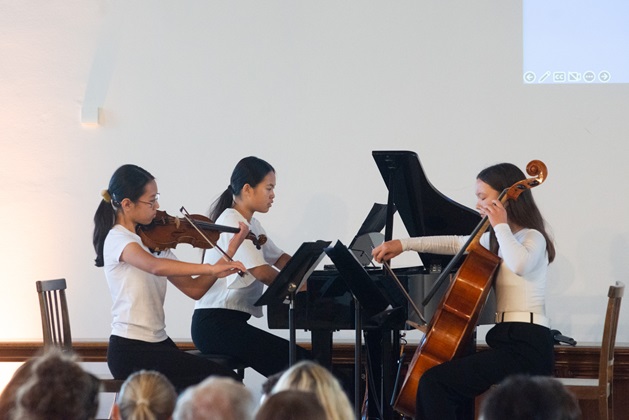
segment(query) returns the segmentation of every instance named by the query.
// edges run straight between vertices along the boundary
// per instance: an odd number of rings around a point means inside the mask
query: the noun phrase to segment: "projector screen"
[[[625,0],[552,0],[523,0],[523,80],[525,84],[606,83],[629,83],[629,3]]]

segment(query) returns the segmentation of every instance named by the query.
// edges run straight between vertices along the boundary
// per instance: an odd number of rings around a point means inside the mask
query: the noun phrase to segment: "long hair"
[[[554,260],[556,253],[553,242],[546,230],[545,222],[534,200],[531,190],[529,189],[521,193],[517,200],[510,201],[506,207],[507,214],[509,221],[523,227],[537,230],[544,236],[546,243],[546,247],[549,263]],[[501,163],[484,169],[478,174],[477,178],[487,184],[496,191],[501,192],[519,181],[526,179],[525,174],[516,166],[510,163]],[[497,253],[499,247],[494,233],[492,228],[490,236],[490,251]]]
[[[253,156],[249,156],[240,160],[234,169],[231,176],[229,185],[226,189],[213,203],[210,209],[209,216],[211,220],[216,221],[224,210],[233,206],[233,197],[240,195],[243,187],[247,184],[254,188],[271,172],[275,172],[274,168],[267,162],[259,158]]]
[[[333,420],[341,420],[354,418],[353,408],[346,394],[337,379],[325,368],[311,361],[302,361],[289,368],[281,377],[273,389],[273,393],[291,389],[312,392],[317,396],[327,415],[326,419]]]
[[[116,219],[116,214],[120,209],[120,204],[123,199],[127,198],[134,202],[140,198],[144,193],[146,184],[155,179],[149,172],[138,166],[131,164],[127,164],[118,168],[113,174],[109,183],[108,189],[103,191],[103,198],[99,204],[94,216],[94,221],[93,244],[96,254],[95,265],[101,268],[104,264],[103,250],[105,239],[110,229],[114,226]]]
[[[117,399],[121,420],[165,420],[170,419],[174,410],[177,398],[177,394],[175,388],[164,375],[156,371],[148,371],[142,370],[134,373],[125,380]]]

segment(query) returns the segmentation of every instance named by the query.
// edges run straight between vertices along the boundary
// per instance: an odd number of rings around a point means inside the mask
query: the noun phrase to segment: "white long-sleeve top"
[[[530,312],[545,315],[545,293],[548,262],[545,237],[538,231],[533,229],[522,229],[514,234],[506,222],[493,227],[500,247],[498,254],[502,259],[495,282],[497,312]],[[408,250],[438,254],[454,255],[465,245],[469,237],[465,236],[433,236],[401,239],[403,250]],[[481,245],[489,250],[489,233],[484,233],[479,241]]]

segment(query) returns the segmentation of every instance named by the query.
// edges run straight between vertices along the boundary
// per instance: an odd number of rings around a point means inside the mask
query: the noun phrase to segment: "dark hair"
[[[284,372],[285,371],[281,371],[269,376],[268,376],[265,382],[263,382],[261,386],[263,395],[270,395],[272,392],[273,387],[275,386]]]
[[[298,390],[284,390],[271,395],[263,403],[256,414],[255,420],[318,420],[327,418],[327,414],[317,397],[313,392]]]
[[[120,208],[120,204],[126,197],[134,202],[144,195],[146,184],[155,179],[149,172],[138,166],[131,164],[127,164],[118,168],[112,176],[107,190],[103,191],[103,198],[98,207],[94,216],[94,222],[93,243],[96,253],[95,266],[100,267],[104,266],[103,249],[105,239],[110,229],[115,225],[116,215]]]
[[[545,238],[549,263],[554,260],[556,253],[554,245],[552,240],[546,231],[545,222],[534,200],[531,190],[527,189],[519,195],[518,199],[510,201],[506,208],[508,217],[510,221],[522,227],[534,229],[540,232]],[[516,166],[510,163],[501,163],[487,168],[483,170],[478,174],[477,178],[487,184],[496,191],[501,192],[522,180],[526,179],[525,174]],[[491,229],[490,244],[490,249],[497,254],[498,248],[498,244],[493,231]]]
[[[17,391],[14,419],[44,420],[69,419],[86,420],[95,418],[98,409],[100,386],[100,381],[93,375],[83,370],[79,364],[79,360],[73,353],[64,353],[59,349],[51,348],[33,362],[29,371],[30,376]]]
[[[517,420],[577,420],[582,417],[577,399],[564,387],[562,383],[551,377],[518,375],[514,375],[506,379],[496,387],[491,390],[481,404],[481,415],[484,420],[500,420],[504,419]]]
[[[253,156],[249,156],[240,160],[234,169],[231,176],[229,185],[223,193],[215,200],[210,209],[209,216],[211,220],[216,221],[224,210],[233,206],[233,196],[239,196],[243,187],[247,184],[254,188],[271,172],[275,172],[274,168],[267,162],[259,158]]]

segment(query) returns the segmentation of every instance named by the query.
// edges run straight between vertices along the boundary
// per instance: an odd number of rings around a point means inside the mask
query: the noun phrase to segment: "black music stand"
[[[331,241],[318,241],[314,242],[304,242],[298,249],[265,292],[255,303],[255,306],[259,306],[268,305],[274,303],[289,303],[289,326],[290,336],[289,359],[289,366],[292,366],[296,361],[296,337],[294,317],[294,301],[295,295],[299,290],[304,282],[310,275],[324,256],[324,249],[330,245]]]
[[[355,236],[347,248],[354,254],[361,264],[365,266],[372,264],[372,257],[371,252],[374,248],[382,243],[385,235],[381,233],[387,222],[388,206],[385,204],[374,203],[369,213]]]
[[[362,332],[361,317],[361,308],[367,316],[379,326],[383,326],[390,322],[400,323],[400,316],[404,316],[403,308],[392,308],[388,300],[376,285],[369,274],[350,250],[338,240],[334,247],[326,248],[325,252],[334,263],[354,298],[355,304],[355,382],[355,409],[359,409],[359,392],[361,357],[361,336]],[[381,405],[385,402],[384,393],[378,398]],[[384,407],[380,407],[380,414],[386,411]],[[369,378],[373,378],[373,374],[368,374]]]

